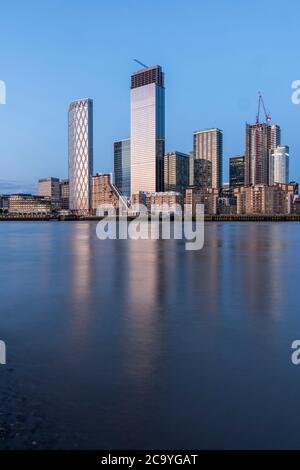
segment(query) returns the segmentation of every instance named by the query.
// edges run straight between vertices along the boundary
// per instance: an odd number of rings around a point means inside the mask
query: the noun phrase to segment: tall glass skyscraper
[[[216,189],[220,189],[222,186],[222,171],[223,149],[223,135],[221,130],[216,128],[211,128],[213,129],[208,129],[194,132],[193,141],[193,151],[195,160],[200,159],[210,160],[212,166],[211,171],[211,184],[212,188]]]
[[[68,148],[69,170],[69,206],[70,210],[80,213],[86,213],[90,211],[91,207],[91,179],[93,171],[93,101],[90,99],[83,99],[71,103],[69,107],[68,120]]]
[[[165,140],[165,100],[164,77],[161,67],[159,65],[145,68],[134,73],[131,78],[131,194],[135,194],[140,191],[151,192],[163,191],[164,187],[164,162]]]
[[[130,163],[130,139],[123,140],[114,142],[114,168],[115,184],[123,196],[130,197],[130,176],[131,172]]]

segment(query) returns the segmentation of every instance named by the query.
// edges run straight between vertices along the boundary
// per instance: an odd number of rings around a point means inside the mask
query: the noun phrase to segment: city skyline
[[[291,103],[291,82],[299,77],[296,61],[297,42],[294,25],[300,5],[293,1],[288,11],[281,11],[280,2],[274,2],[271,11],[264,2],[255,2],[249,14],[245,17],[243,8],[231,2],[217,2],[217,8],[190,2],[190,8],[183,7],[177,2],[172,3],[172,13],[168,2],[160,7],[160,15],[156,18],[158,33],[153,39],[141,20],[146,13],[152,19],[155,9],[149,5],[136,8],[133,1],[130,10],[120,2],[102,8],[93,2],[83,8],[89,19],[89,29],[73,49],[73,40],[65,40],[68,36],[72,38],[82,16],[82,7],[74,7],[70,12],[67,4],[63,5],[53,2],[46,16],[38,9],[31,13],[34,19],[34,29],[28,27],[29,15],[24,6],[20,5],[16,14],[12,15],[12,7],[7,5],[3,9],[5,20],[0,35],[1,42],[9,44],[3,49],[1,75],[7,86],[7,104],[0,107],[0,124],[2,131],[0,153],[4,161],[1,178],[5,183],[15,181],[31,185],[43,174],[67,176],[66,154],[67,150],[67,139],[65,135],[65,110],[70,102],[83,96],[92,96],[95,102],[95,168],[111,171],[113,159],[113,141],[129,137],[129,97],[126,93],[130,76],[137,68],[132,61],[135,56],[147,63],[162,63],[167,77],[166,112],[166,151],[178,150],[187,153],[192,149],[191,133],[198,129],[216,126],[224,131],[224,181],[228,181],[228,160],[230,156],[244,153],[244,121],[255,122],[258,89],[262,91],[274,122],[279,122],[284,131],[282,141],[290,146],[291,162],[290,173],[296,181],[300,179],[300,166],[296,157],[300,150],[297,134],[300,107]],[[189,24],[180,40],[174,36],[166,37],[165,30],[169,20],[175,26]],[[272,37],[273,45],[258,41],[253,47],[253,38],[258,31]],[[110,32],[106,24],[113,16],[113,8],[118,5],[117,28]],[[289,24],[284,35],[276,36],[271,33],[281,25]],[[268,15],[268,25],[256,24],[259,16]],[[83,65],[79,71],[75,58],[79,55]],[[8,37],[13,19],[15,34]],[[227,76],[219,73],[226,62]],[[29,61],[25,54],[29,46],[32,53]],[[137,33],[141,39],[137,45],[133,40]],[[108,52],[104,47],[108,40],[112,44]],[[197,16],[201,13],[202,22],[199,29]],[[278,62],[285,73],[278,74]],[[214,25],[208,20],[215,14]],[[237,33],[241,44],[236,44]],[[16,73],[22,67],[24,74]],[[15,61],[10,60],[13,52]]]
[[[188,186],[195,185],[193,205],[198,197],[211,200],[205,210],[216,212],[229,210],[221,205],[235,205],[238,212],[246,210],[246,203],[238,203],[239,198],[246,198],[246,193],[242,191],[235,192],[236,205],[232,200],[233,192],[229,195],[226,188],[231,186],[233,165],[237,157],[230,157],[229,162],[230,183],[223,181],[223,130],[216,128],[207,128],[193,132],[193,151],[188,154],[176,151],[165,152],[165,96],[164,73],[161,65],[146,66],[134,58],[143,68],[131,74],[130,87],[130,138],[113,142],[114,154],[111,191],[118,197],[125,196],[127,206],[130,196],[131,204],[142,203],[143,196],[138,194],[156,194],[158,198],[162,191],[178,191],[177,197],[184,196]],[[270,190],[268,211],[293,210],[292,205],[274,206],[275,192],[283,191],[280,197],[289,199],[291,194],[298,194],[298,185],[281,187],[289,184],[289,147],[281,145],[281,127],[271,122],[271,116],[266,110],[262,94],[258,93],[258,111],[255,124],[246,123],[245,154],[243,158],[244,186],[278,186]],[[84,214],[91,213],[95,198],[92,194],[92,176],[97,177],[97,193],[102,194],[100,174],[105,175],[102,170],[94,175],[93,156],[93,99],[86,98],[70,102],[68,110],[68,181],[69,209],[71,213]],[[52,176],[44,176],[38,180],[38,196],[51,198],[54,210],[58,210],[56,193],[62,190],[64,181]],[[29,210],[26,197],[30,194],[20,194],[26,198],[16,199]],[[36,199],[28,200],[33,206],[49,202]],[[11,203],[2,198],[1,207],[5,209]],[[181,168],[180,155],[186,160],[186,169]],[[63,194],[60,208],[65,206]],[[260,112],[263,107],[264,113],[263,122]],[[289,196],[284,192],[292,190]],[[55,191],[53,180],[58,187]],[[224,195],[227,202],[222,202]]]
[[[216,128],[207,128],[193,132],[193,151],[187,155],[177,150],[165,151],[165,99],[164,74],[160,65],[148,66],[140,63],[144,67],[131,75],[131,84],[130,88],[131,104],[130,114],[131,126],[130,138],[113,142],[113,167],[108,173],[100,170],[100,174],[111,174],[118,191],[129,200],[130,196],[139,192],[150,193],[170,190],[168,180],[170,176],[165,177],[165,171],[177,171],[173,162],[173,168],[168,169],[167,161],[171,155],[181,155],[187,157],[187,168],[186,183],[182,188],[195,185],[201,187],[211,187],[218,191],[231,185],[231,177],[232,165],[235,160],[243,159],[244,186],[265,184],[271,186],[277,183],[287,184],[296,180],[289,177],[289,146],[281,145],[281,127],[277,124],[271,123],[271,118],[268,113],[261,121],[259,111],[254,124],[246,122],[245,132],[245,157],[230,156],[228,160],[229,180],[223,182],[223,130]],[[48,196],[47,192],[43,195],[40,191],[40,182],[53,180],[70,182],[70,211],[91,211],[92,202],[91,185],[92,177],[99,174],[98,169],[94,174],[93,121],[93,99],[85,98],[72,101],[69,106],[68,115],[68,179],[59,178],[48,175],[38,179],[37,191],[23,191],[19,194],[36,194],[40,196]],[[260,91],[258,97],[259,109],[263,99]],[[132,176],[136,172],[135,185],[132,185]],[[6,194],[17,194],[17,191],[6,191]],[[210,164],[210,168],[203,167],[204,163]],[[197,183],[193,182],[197,173]],[[11,186],[5,183],[6,188]],[[191,181],[191,170],[193,175]]]
[[[230,182],[230,162],[233,156],[232,155],[224,156],[223,147],[223,130],[218,128],[211,128],[205,127],[202,129],[194,130],[191,134],[191,147],[192,149],[189,154],[195,153],[195,136],[202,134],[209,134],[213,131],[217,131],[221,136],[221,145],[220,158],[219,158],[221,167],[220,171],[221,183],[219,186],[221,189],[222,185]],[[12,180],[0,180],[0,195],[1,193],[1,187],[12,189],[8,193],[21,192],[13,189],[21,187],[25,188],[27,187],[32,189],[23,191],[24,193],[29,192],[33,194],[37,191],[36,182],[28,182]],[[96,171],[100,171],[104,173],[115,173],[115,143],[130,142],[130,138],[125,138],[123,139],[115,139],[112,143],[112,157],[111,168],[106,171],[98,168]],[[274,149],[277,145],[280,146],[282,128],[273,122],[269,123],[268,127],[270,127],[271,133],[278,129],[279,138],[274,143]],[[253,118],[253,122],[245,121],[246,127],[246,138],[244,144],[244,148],[241,153],[245,152],[247,148],[247,128],[257,128]],[[165,143],[166,138],[163,130],[164,151],[162,154],[162,162],[166,154],[178,151],[166,148]],[[132,74],[131,78],[140,73],[156,67],[162,68],[160,66],[146,66],[145,68],[137,71]],[[74,103],[81,102],[86,100],[91,102],[94,109],[94,99],[79,98],[72,101],[69,105],[70,106]],[[93,128],[94,113],[92,109],[92,130]],[[261,124],[262,127],[267,126],[262,119]],[[94,163],[94,147],[92,150],[93,155],[92,159]],[[261,92],[258,92],[257,98],[261,97]],[[64,176],[59,175],[60,179],[64,179]],[[163,108],[165,108],[164,101],[164,96],[163,99]],[[291,178],[292,181],[296,181],[296,178]],[[69,150],[67,148],[67,160]],[[129,111],[129,122],[130,120],[130,112],[130,108]],[[69,172],[67,167],[67,178]],[[273,133],[270,139],[273,140]],[[163,114],[165,114],[165,109],[163,109]],[[165,127],[165,123],[163,121],[163,127]],[[51,177],[50,175],[42,177]],[[266,183],[269,179],[267,176]],[[224,178],[224,174],[227,176]]]

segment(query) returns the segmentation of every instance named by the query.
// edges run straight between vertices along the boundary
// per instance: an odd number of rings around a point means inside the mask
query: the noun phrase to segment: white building
[[[134,73],[131,77],[131,187],[131,194],[135,194],[141,191],[151,192],[162,191],[164,182],[163,173],[164,172],[163,163],[165,143],[165,100],[164,77],[161,67],[159,65],[145,68]]]
[[[279,145],[270,151],[270,176],[269,185],[273,185],[277,183],[287,184],[289,181],[289,147],[284,145]]]
[[[91,207],[91,179],[93,171],[93,101],[89,99],[81,99],[70,104],[68,118],[68,143],[69,165],[69,206],[70,210],[80,213],[86,213],[90,211]]]

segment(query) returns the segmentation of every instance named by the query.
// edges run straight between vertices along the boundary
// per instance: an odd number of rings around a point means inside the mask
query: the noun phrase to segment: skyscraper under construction
[[[280,126],[274,124],[270,125],[270,115],[266,112],[263,100],[261,95],[259,95],[259,103],[258,112],[255,124],[246,124],[246,141],[245,164],[245,186],[252,186],[262,184],[269,185],[270,171],[270,151],[275,148],[280,144],[281,136]],[[262,106],[265,114],[265,122],[260,122],[260,110]]]

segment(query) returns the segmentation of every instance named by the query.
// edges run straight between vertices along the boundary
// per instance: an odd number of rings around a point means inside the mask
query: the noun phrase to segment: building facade
[[[189,186],[189,155],[179,152],[175,151],[166,153],[164,159],[164,192],[173,191],[177,192],[184,193],[185,189]]]
[[[61,209],[64,210],[68,210],[69,208],[69,181],[68,179],[67,179],[60,180],[60,184],[59,182],[60,188],[60,199]]]
[[[165,99],[164,76],[161,67],[159,65],[145,68],[134,73],[131,78],[131,188],[131,194],[137,193],[141,191],[146,191],[150,192],[163,191],[164,181],[164,167],[163,162],[165,150]]]
[[[218,202],[218,198],[219,190],[214,188],[201,188],[194,186],[187,188],[185,194],[185,198],[184,202],[188,205],[193,216],[197,215],[196,214],[196,208],[197,204],[204,206],[204,213],[207,214],[213,215],[217,213]]]
[[[32,195],[30,194],[12,194],[8,196],[8,214],[25,215],[41,215],[50,214],[52,210],[51,198]]]
[[[280,145],[280,136],[281,134],[280,127],[276,125],[270,125],[266,123],[257,123],[253,125],[246,124],[246,142],[245,165],[245,185],[248,186],[265,184],[269,184],[270,174],[270,151],[274,148]]]
[[[8,210],[8,203],[9,195],[2,195],[4,194],[0,195],[0,210],[3,214],[3,212],[7,212]]]
[[[51,198],[53,202],[54,201],[59,201],[60,199],[60,187],[59,178],[49,177],[47,178],[43,178],[38,180],[38,188],[37,192],[38,196],[42,196]]]
[[[125,212],[129,209],[126,201],[112,180],[112,174],[101,174],[97,173],[96,175],[92,177],[92,214],[102,216],[106,213],[108,214],[113,210],[120,212],[120,210],[124,210]]]
[[[192,151],[189,154],[189,186],[193,186],[194,184],[194,155]]]
[[[274,186],[262,185],[235,188],[234,193],[237,199],[237,214],[290,214],[293,210],[293,201],[298,189],[297,184],[292,183],[287,185],[281,184],[275,184]]]
[[[289,181],[289,147],[284,145],[280,145],[270,150],[270,161],[269,180],[269,184],[273,185],[277,183],[287,184]]]
[[[81,99],[70,104],[68,118],[68,146],[69,168],[69,207],[71,211],[78,213],[88,213],[91,208],[91,179],[93,172],[93,101],[89,99]]]
[[[145,198],[145,204],[149,212],[153,214],[157,213],[174,214],[178,211],[178,208],[180,208],[180,212],[183,205],[183,195],[181,192],[171,191],[163,191],[165,192],[146,193]]]
[[[193,152],[195,160],[199,159],[203,159],[211,161],[212,166],[212,188],[216,189],[220,189],[222,186],[222,171],[223,149],[223,139],[222,130],[215,128],[210,129],[202,130],[194,132],[193,139]]]
[[[130,177],[131,172],[130,163],[130,139],[123,140],[114,142],[114,172],[115,184],[121,193],[126,197],[130,198],[130,188],[131,184]]]
[[[193,182],[194,186],[201,188],[211,188],[212,186],[212,162],[209,160],[201,159],[197,159],[195,160],[194,161],[194,173]]]
[[[177,214],[179,209],[181,214],[182,210],[184,198],[182,193],[173,191],[166,191],[162,192],[143,192],[135,193],[131,196],[132,212],[138,213],[165,214]]]
[[[245,157],[243,156],[234,156],[236,157],[231,157],[229,160],[229,169],[230,183],[229,183],[231,188],[237,187],[246,185],[245,184]]]

